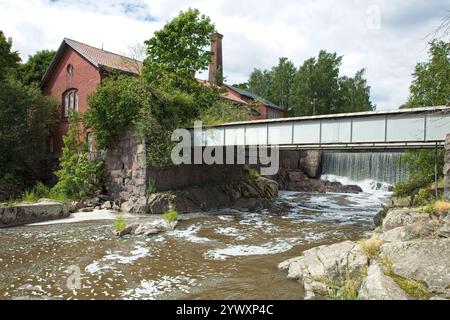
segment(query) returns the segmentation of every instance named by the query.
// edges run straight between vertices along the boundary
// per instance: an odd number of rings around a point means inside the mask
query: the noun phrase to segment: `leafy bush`
[[[395,196],[400,198],[410,196],[415,197],[419,190],[430,186],[430,184],[434,183],[435,175],[435,161],[436,159],[438,168],[442,168],[444,164],[444,150],[440,149],[437,153],[437,158],[434,150],[424,150],[408,151],[402,159],[406,164],[408,175],[408,180],[397,183],[394,187],[394,192]],[[437,174],[439,180],[443,175],[442,170],[438,170]]]
[[[434,200],[434,197],[431,191],[427,188],[421,188],[414,197],[413,202],[414,206],[424,206]]]
[[[146,93],[144,92],[145,84],[141,79],[123,75],[115,79],[108,79],[99,87],[95,93],[88,98],[89,108],[85,115],[86,125],[94,129],[95,133],[97,147],[100,149],[106,149],[116,136],[122,133],[131,123],[138,113],[139,108],[145,103]]]
[[[171,222],[173,222],[178,220],[178,211],[176,209],[172,208],[171,208],[166,212],[164,213],[163,217],[166,221]]]
[[[118,232],[125,230],[127,226],[124,217],[122,215],[118,215],[116,218],[114,226],[115,230]]]
[[[64,138],[63,156],[60,159],[60,169],[55,173],[58,178],[58,183],[51,189],[52,193],[76,199],[85,197],[92,194],[99,186],[99,180],[103,173],[104,163],[102,160],[91,160],[89,155],[87,143],[81,140],[82,135],[80,131],[82,127],[82,121],[80,116],[76,113],[70,115],[70,121],[68,133]]]

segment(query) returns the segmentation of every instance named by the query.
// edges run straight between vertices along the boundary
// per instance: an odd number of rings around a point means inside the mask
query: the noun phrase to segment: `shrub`
[[[23,195],[21,200],[24,202],[36,202],[40,199],[32,190],[28,191],[27,189]]]
[[[127,227],[125,219],[120,215],[119,214],[116,218],[114,226],[116,231],[118,232],[123,231]]]
[[[427,188],[421,188],[414,197],[413,201],[413,205],[416,206],[424,206],[434,200],[434,197],[430,190]]]
[[[171,208],[166,212],[164,213],[163,217],[165,220],[169,222],[173,222],[178,220],[178,213],[176,209],[172,208]]]
[[[99,179],[103,175],[104,163],[102,160],[91,160],[86,142],[79,138],[83,136],[80,131],[83,124],[81,116],[74,112],[70,116],[70,121],[68,134],[64,138],[64,143],[63,154],[60,160],[60,169],[55,173],[58,178],[57,184],[52,188],[51,192],[64,197],[76,199],[82,198],[94,193],[98,187]]]

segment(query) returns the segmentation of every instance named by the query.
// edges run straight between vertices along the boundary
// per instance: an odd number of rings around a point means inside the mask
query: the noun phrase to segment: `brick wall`
[[[99,70],[93,65],[86,60],[70,47],[66,46],[66,49],[63,55],[52,72],[52,76],[42,88],[43,94],[48,96],[52,96],[56,98],[58,105],[58,123],[53,130],[53,148],[54,156],[57,157],[60,155],[63,145],[63,137],[67,132],[68,128],[68,124],[67,120],[62,119],[63,94],[70,89],[78,89],[78,110],[81,112],[86,112],[88,108],[87,97],[93,93],[101,82],[101,78]],[[67,71],[67,67],[70,63],[73,67],[73,73],[71,76]]]

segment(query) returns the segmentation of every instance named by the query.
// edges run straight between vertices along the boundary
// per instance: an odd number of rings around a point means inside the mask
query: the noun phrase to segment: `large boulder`
[[[313,299],[317,296],[326,296],[330,289],[326,282],[339,282],[346,277],[357,278],[361,277],[368,264],[368,259],[362,252],[360,246],[356,243],[352,241],[345,241],[337,244],[319,246],[305,251],[301,256],[280,263],[278,267],[281,270],[288,270],[288,278],[293,279],[298,279],[303,285],[305,293],[305,299]]]
[[[385,275],[382,268],[376,263],[372,263],[368,268],[367,275],[363,282],[359,291],[358,299],[365,300],[409,300],[413,299],[396,284],[393,279]]]
[[[392,265],[392,271],[399,276],[409,279],[420,280],[426,282],[431,293],[443,294],[450,298],[449,294],[450,282],[450,239],[420,239],[422,240],[404,241],[401,242],[397,241],[383,244],[381,247],[381,252],[389,260]]]
[[[383,231],[388,231],[392,229],[412,224],[418,222],[426,222],[430,219],[429,215],[421,212],[411,211],[411,209],[391,209],[387,214],[383,221],[382,225],[383,227]]]

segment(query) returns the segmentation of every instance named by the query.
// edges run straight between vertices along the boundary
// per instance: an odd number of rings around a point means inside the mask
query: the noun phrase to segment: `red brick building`
[[[88,108],[87,99],[97,88],[110,70],[115,70],[134,75],[140,74],[142,67],[142,63],[132,59],[83,44],[79,42],[65,38],[62,43],[41,82],[41,88],[44,95],[52,96],[56,98],[58,103],[58,123],[52,131],[49,143],[49,151],[56,158],[60,157],[63,144],[63,136],[67,133],[68,127],[68,118],[69,110],[73,110],[81,112],[86,112]],[[87,129],[84,136],[91,148],[95,148],[92,133]]]
[[[86,112],[88,108],[87,99],[101,83],[109,71],[113,70],[132,75],[140,75],[142,70],[142,62],[87,45],[70,39],[65,38],[62,43],[41,82],[41,88],[44,95],[53,96],[58,100],[58,123],[55,127],[49,140],[49,151],[55,159],[60,157],[63,145],[63,136],[68,132],[68,119],[69,109],[81,112]],[[285,110],[247,91],[225,84],[219,84],[228,91],[222,96],[239,105],[251,106],[252,114],[255,119],[263,119],[285,117]],[[213,57],[209,73],[209,81],[213,82],[217,74],[222,75],[223,66],[222,61],[222,34],[213,34],[214,40],[212,45]],[[95,144],[92,131],[87,130],[83,133],[91,148],[95,148]]]

